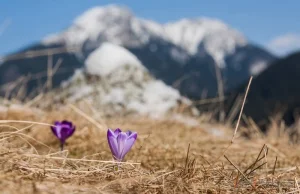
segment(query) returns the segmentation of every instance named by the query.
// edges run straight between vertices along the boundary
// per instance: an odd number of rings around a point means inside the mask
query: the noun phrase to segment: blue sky
[[[226,1],[216,0],[174,0],[170,1],[164,0],[153,0],[149,1],[135,0],[110,1],[106,0],[1,0],[0,5],[0,55],[4,55],[26,46],[39,40],[49,34],[60,31],[69,26],[75,17],[79,15],[86,10],[94,6],[113,4],[119,4],[127,6],[133,11],[136,16],[154,20],[161,23],[177,20],[181,18],[193,18],[202,16],[216,18],[220,19],[226,23],[242,32],[250,41],[265,46],[277,54],[285,54],[295,49],[300,49],[300,0],[294,0],[285,1],[279,0],[266,0],[260,1],[256,0],[230,0]]]

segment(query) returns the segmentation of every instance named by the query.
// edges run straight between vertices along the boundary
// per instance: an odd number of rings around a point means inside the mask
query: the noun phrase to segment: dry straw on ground
[[[1,112],[0,133],[0,172],[0,187],[1,193],[129,193],[284,193],[300,193],[298,182],[300,170],[297,166],[300,160],[300,150],[298,146],[289,144],[285,135],[278,137],[274,135],[267,138],[258,133],[249,139],[241,137],[238,132],[233,144],[231,144],[233,129],[227,129],[217,125],[201,123],[197,126],[190,126],[170,120],[154,120],[138,117],[102,118],[86,110],[79,110],[74,106],[66,106],[59,110],[50,111],[18,109],[13,111],[9,109]],[[106,126],[113,128],[131,129],[138,132],[138,140],[127,156],[119,171],[115,171],[106,138]],[[74,121],[77,127],[75,134],[67,141],[65,152],[59,152],[59,145],[57,140],[51,133],[49,126],[55,119],[66,119]],[[218,129],[219,135],[209,132],[213,128]],[[249,129],[241,128],[241,132]],[[273,125],[273,130],[278,129]]]

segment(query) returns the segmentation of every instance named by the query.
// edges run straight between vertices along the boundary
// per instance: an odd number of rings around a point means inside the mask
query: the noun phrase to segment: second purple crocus
[[[51,126],[52,131],[56,137],[60,140],[60,144],[61,150],[63,150],[66,139],[70,137],[75,131],[75,127],[71,122],[64,120],[62,122],[56,121],[54,124],[54,126]]]
[[[122,132],[121,129],[118,128],[115,130],[108,129],[107,134],[108,143],[114,159],[120,162],[124,159],[125,155],[128,153],[135,142],[137,138],[137,133],[128,130],[127,132]]]

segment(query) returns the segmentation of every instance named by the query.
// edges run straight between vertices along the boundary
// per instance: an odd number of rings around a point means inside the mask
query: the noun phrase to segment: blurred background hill
[[[194,1],[176,2],[171,5],[164,2],[157,2],[152,4],[136,2],[113,3],[90,1],[74,5],[71,1],[41,3],[31,0],[17,8],[10,4],[1,3],[0,23],[2,22],[0,29],[0,93],[3,98],[17,98],[21,100],[33,99],[43,93],[55,93],[54,102],[86,100],[98,107],[109,107],[110,115],[119,112],[134,112],[138,114],[157,115],[169,112],[183,105],[190,107],[195,105],[197,111],[193,108],[188,111],[196,116],[206,111],[213,112],[218,120],[235,119],[237,114],[231,114],[235,104],[240,107],[239,96],[243,95],[250,76],[254,77],[245,108],[244,114],[254,120],[263,129],[269,122],[270,117],[280,114],[286,124],[291,125],[297,120],[300,103],[299,69],[300,29],[296,24],[297,12],[295,8],[299,3],[295,1],[289,5],[277,2],[265,1],[260,7],[249,3],[223,4],[215,2]],[[210,102],[202,104],[206,99],[214,99]],[[223,118],[216,116],[224,112]]]

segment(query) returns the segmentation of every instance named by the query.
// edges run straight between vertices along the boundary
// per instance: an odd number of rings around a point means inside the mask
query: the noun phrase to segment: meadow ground
[[[238,132],[234,142],[230,144],[233,133],[233,129],[216,124],[210,124],[203,122],[196,126],[191,126],[172,120],[152,120],[148,118],[114,116],[110,118],[101,118],[96,115],[86,112],[87,116],[67,106],[58,111],[44,111],[36,109],[20,109],[0,111],[0,134],[0,189],[1,193],[61,193],[132,193],[271,193],[300,193],[298,182],[300,170],[297,166],[300,161],[300,146],[289,144],[285,135],[263,137],[258,133],[249,139],[241,136],[242,128]],[[138,140],[126,157],[126,162],[120,165],[119,171],[114,170],[115,163],[113,163],[106,137],[107,127],[112,128],[130,129],[138,132]],[[48,126],[40,123],[47,123],[52,124],[54,120],[61,120],[63,119],[72,120],[77,127],[76,132],[67,142],[64,152],[60,152],[58,142]],[[18,123],[12,121],[30,121],[27,123]],[[212,129],[219,133],[211,133]]]

